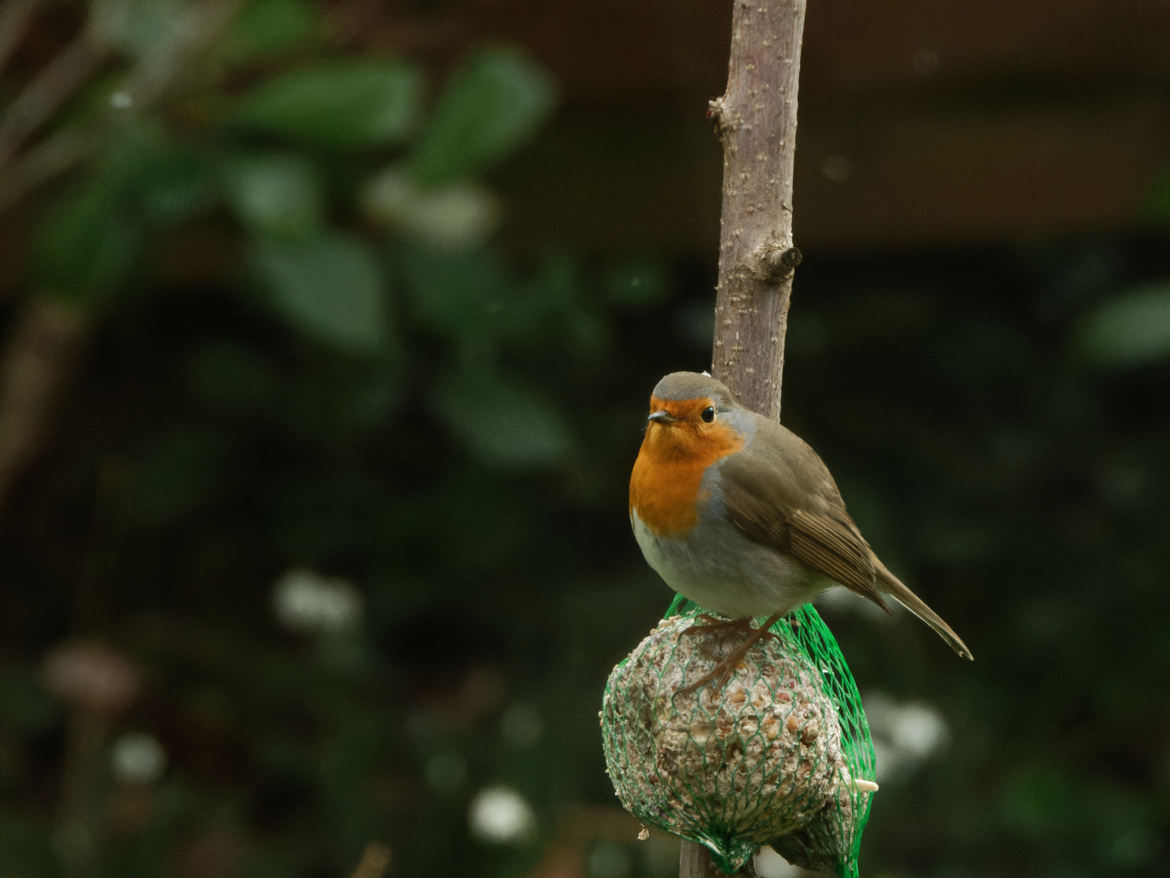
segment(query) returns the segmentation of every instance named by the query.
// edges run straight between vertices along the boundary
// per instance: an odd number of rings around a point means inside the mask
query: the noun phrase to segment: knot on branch
[[[709,100],[706,116],[713,121],[716,134],[722,140],[743,123],[733,105],[729,103],[725,95]]]
[[[778,283],[789,280],[793,275],[796,268],[802,261],[802,254],[796,246],[769,239],[757,252],[755,258],[754,273],[762,280],[769,283]]]

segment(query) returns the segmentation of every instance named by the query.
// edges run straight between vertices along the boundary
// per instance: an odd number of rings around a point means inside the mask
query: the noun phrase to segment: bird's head
[[[645,443],[661,451],[679,455],[722,456],[730,445],[742,445],[739,426],[733,416],[740,408],[726,385],[707,375],[690,372],[674,372],[661,379],[652,392]]]

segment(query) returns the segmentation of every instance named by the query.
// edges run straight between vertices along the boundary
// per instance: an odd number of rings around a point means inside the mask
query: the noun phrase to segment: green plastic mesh
[[[810,604],[791,612],[755,645],[721,685],[717,680],[688,693],[681,691],[702,677],[745,636],[743,629],[710,623],[716,618],[679,595],[657,627],[612,671],[604,693],[601,726],[608,771],[622,805],[641,821],[708,847],[718,868],[734,875],[762,844],[769,844],[794,865],[847,878],[859,875],[857,857],[872,798],[875,759],[871,738],[853,678],[832,634]]]

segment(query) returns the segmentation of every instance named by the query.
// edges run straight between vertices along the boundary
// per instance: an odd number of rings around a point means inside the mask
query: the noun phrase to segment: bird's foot
[[[714,626],[745,631],[747,636],[728,653],[723,653],[716,650],[708,643],[701,644],[701,649],[709,658],[716,659],[714,666],[696,681],[679,690],[680,695],[689,695],[713,682],[717,683],[716,688],[721,689],[725,686],[732,673],[744,659],[753,646],[770,633],[770,628],[784,615],[778,612],[757,628],[751,626],[751,619],[723,620],[714,620],[705,625],[697,626],[693,625],[681,633],[708,633]],[[721,632],[716,636],[721,639],[728,634]]]
[[[732,619],[719,617],[706,613],[694,616],[694,623],[682,631],[681,635],[711,635],[721,638],[738,632],[746,636],[753,631],[750,618],[742,618]]]
[[[727,619],[704,613],[695,617],[695,623],[684,629],[680,635],[702,635],[698,648],[707,658],[717,662],[723,659],[726,650],[720,648],[728,639],[743,637],[751,637],[755,630],[751,625],[751,618]]]
[[[700,613],[693,617],[696,622],[702,622],[702,625],[691,625],[681,633],[695,633],[717,628],[727,628],[744,629],[750,626],[751,618],[726,618],[707,613]]]

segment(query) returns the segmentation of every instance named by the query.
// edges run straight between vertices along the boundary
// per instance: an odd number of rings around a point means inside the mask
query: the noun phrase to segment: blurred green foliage
[[[0,685],[0,873],[31,876],[350,875],[371,842],[390,845],[393,875],[522,876],[568,850],[596,877],[676,874],[673,847],[635,842],[604,777],[596,715],[604,678],[664,610],[670,596],[637,555],[625,521],[624,494],[650,387],[663,372],[708,363],[712,269],[655,254],[514,253],[500,242],[511,204],[493,174],[517,160],[555,110],[557,89],[541,66],[509,46],[485,45],[441,75],[410,59],[358,54],[330,42],[320,6],[300,0],[249,0],[174,97],[143,108],[118,106],[125,82],[108,68],[63,111],[57,130],[88,132],[96,149],[82,168],[29,201],[33,235],[23,308],[51,297],[83,313],[89,342],[39,456],[0,509],[4,585]],[[1166,516],[1170,317],[1165,240],[1088,237],[944,252],[843,256],[809,251],[799,273],[789,338],[784,419],[822,451],[871,542],[965,637],[979,657],[973,667],[951,661],[930,633],[835,603],[825,610],[863,691],[934,705],[950,734],[926,761],[881,784],[862,855],[863,870],[886,875],[1150,875],[1167,859],[1170,716],[1159,673],[1169,665]],[[97,717],[55,689],[42,670],[45,655],[91,637],[109,644],[137,668],[139,689],[130,706]],[[166,57],[187,3],[102,0],[94,18],[126,67]],[[161,744],[167,764],[145,780],[118,772],[111,757],[142,731]]]

